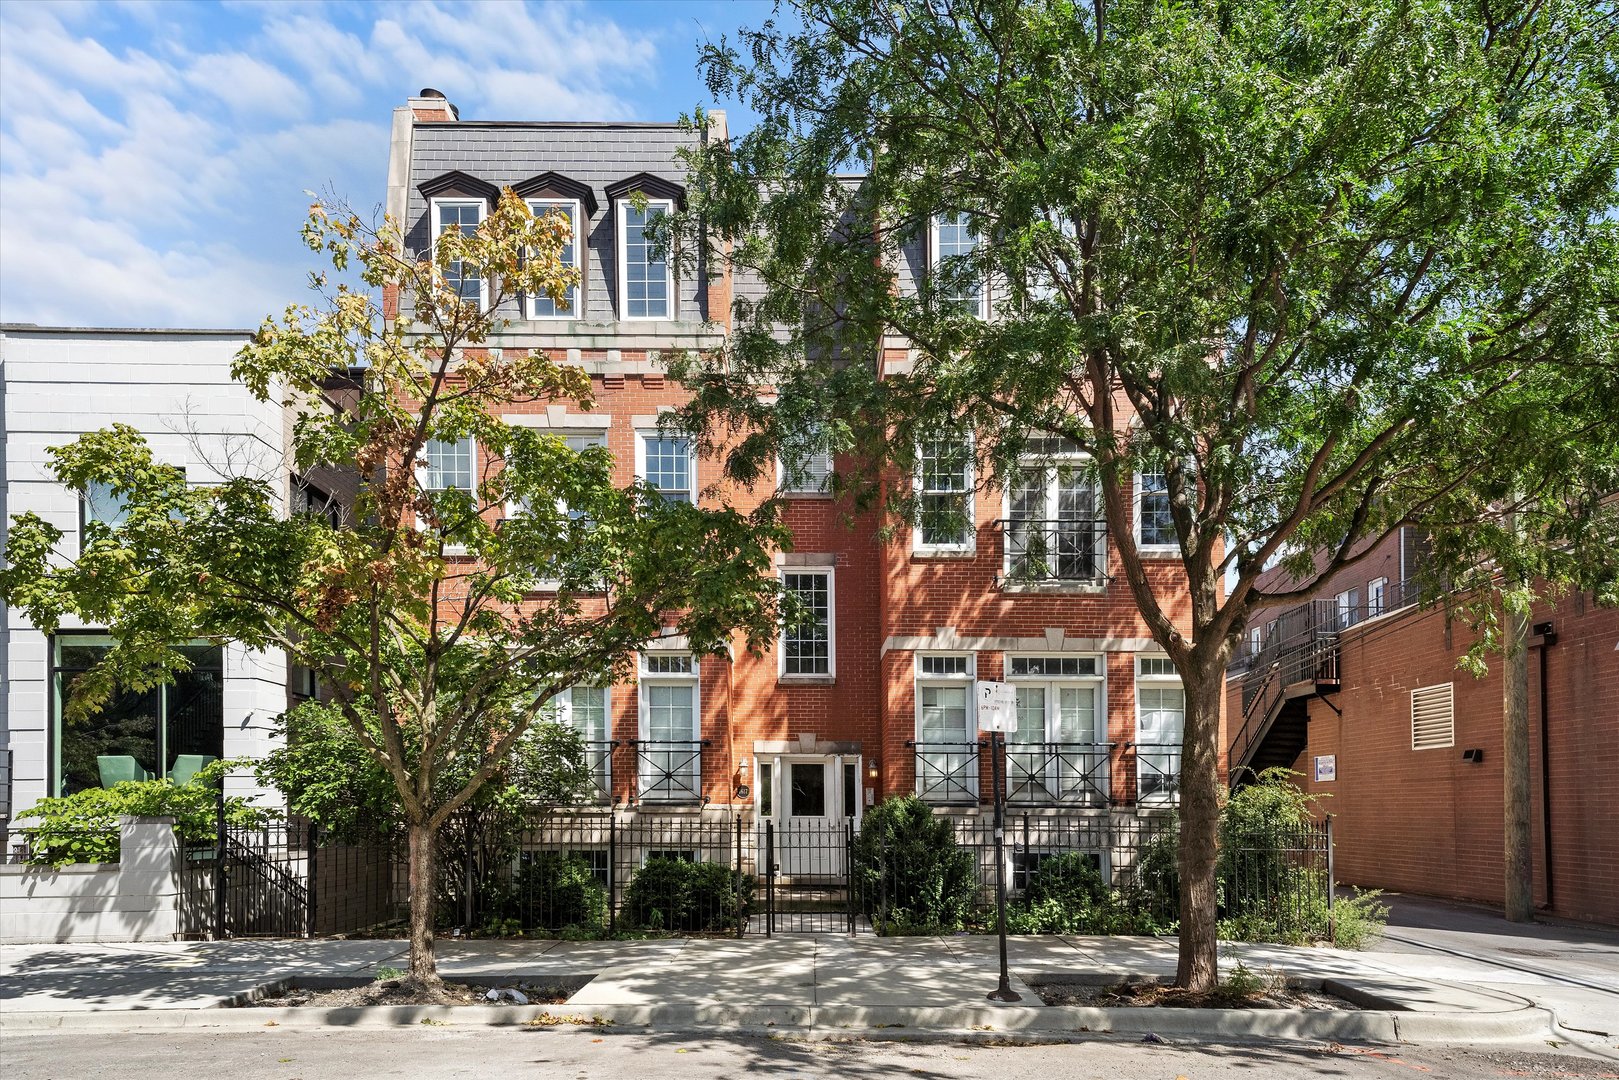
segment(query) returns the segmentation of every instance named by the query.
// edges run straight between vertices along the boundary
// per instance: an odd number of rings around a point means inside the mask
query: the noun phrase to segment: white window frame
[[[830,478],[834,469],[833,454],[830,448],[817,445],[804,459],[805,471],[795,474],[788,469],[786,458],[779,452],[776,457],[777,479],[777,489],[779,493],[795,497],[828,497],[830,493]],[[804,486],[803,482],[810,479],[816,465],[820,465],[821,477],[813,486]],[[814,441],[818,444],[824,434],[817,425],[813,432]]]
[[[1388,580],[1386,576],[1381,576],[1370,580],[1367,584],[1366,595],[1366,616],[1368,620],[1385,614],[1388,610],[1387,588]]]
[[[1038,688],[1043,691],[1044,709],[1041,755],[1046,745],[1088,747],[1093,753],[1100,748],[1104,755],[1104,764],[1098,768],[1100,782],[1097,786],[1104,795],[1111,792],[1111,752],[1109,748],[1106,670],[1106,656],[1101,654],[1054,654],[1036,653],[1007,653],[1004,658],[1004,680],[1019,688]],[[1092,697],[1092,738],[1086,742],[1074,742],[1059,737],[1061,690],[1077,688],[1090,690]],[[1089,660],[1094,666],[1094,674],[1013,674],[1013,661],[1026,659]],[[1063,759],[1059,756],[1044,760],[1046,774],[1041,778],[1045,791],[1061,793],[1064,789]],[[1020,747],[1028,745],[1017,740],[1010,733],[1005,741],[1008,753],[1018,753]]]
[[[442,208],[449,206],[477,206],[480,226],[488,217],[488,208],[485,200],[466,197],[435,197],[430,199],[431,209],[431,240],[436,275],[436,247],[438,238],[442,230]],[[486,274],[479,274],[479,308],[486,311],[489,306],[489,282]]]
[[[578,199],[536,197],[527,199],[528,208],[538,218],[556,208],[568,208],[574,225],[573,256],[572,268],[580,269],[582,265],[583,239],[582,205]],[[582,319],[584,281],[582,275],[579,283],[572,288],[572,299],[567,311],[550,314],[539,313],[536,309],[539,297],[526,294],[524,298],[525,315],[531,321],[568,321]]]
[[[612,758],[611,747],[614,721],[612,688],[609,683],[598,686],[583,685],[566,688],[556,699],[558,706],[555,720],[578,733],[587,751],[587,765],[591,766],[592,776],[600,795],[610,798],[612,791]],[[573,694],[578,689],[600,690],[602,697],[604,727],[601,740],[593,740],[575,725]],[[606,750],[596,763],[589,762],[588,755],[592,741],[606,746]]]
[[[1359,621],[1359,587],[1352,587],[1335,594],[1337,626],[1340,630],[1350,628]]]
[[[1146,557],[1179,556],[1180,550],[1177,542],[1148,544],[1144,541],[1142,527],[1142,507],[1145,493],[1143,482],[1144,472],[1138,471],[1133,474],[1134,487],[1132,503],[1133,513],[1132,532],[1139,553]],[[1167,471],[1155,470],[1153,474],[1165,476],[1166,485],[1164,496],[1168,499],[1167,480]]]
[[[683,650],[643,650],[638,654],[637,671],[637,738],[643,742],[650,742],[650,695],[644,691],[652,685],[684,685],[692,687],[692,717],[691,742],[698,745],[695,774],[692,778],[692,785],[696,792],[695,800],[700,800],[703,792],[701,737],[702,721],[701,665],[697,655]],[[676,793],[648,794],[646,780],[648,775],[641,770],[642,754],[637,752],[636,792],[639,799],[650,802],[691,802],[694,798]],[[690,673],[649,672],[648,661],[653,656],[684,656],[690,659]]]
[[[676,317],[677,301],[672,253],[666,253],[664,259],[668,309],[663,315],[630,315],[629,308],[627,262],[628,234],[627,213],[630,206],[628,199],[620,199],[617,203],[615,212],[616,274],[618,286],[618,314],[621,321],[673,321]],[[647,199],[646,206],[649,217],[660,208],[666,215],[672,215],[675,208],[673,199]]]
[[[647,440],[683,439],[687,445],[689,488],[689,501],[696,506],[700,487],[698,479],[698,457],[693,441],[689,436],[665,431],[658,428],[636,429],[635,436],[635,475],[638,480],[649,483],[647,476]]]
[[[967,753],[966,744],[976,743],[980,734],[973,685],[976,675],[976,654],[971,652],[929,651],[915,654],[914,663],[914,738],[917,743],[924,743],[923,720],[923,688],[927,686],[960,687],[964,690],[965,712],[965,732],[962,754]],[[946,674],[924,674],[924,660],[929,657],[965,658],[965,672]],[[975,768],[969,776],[970,784],[965,785],[974,803],[980,797],[978,772]],[[922,795],[920,769],[916,778],[917,795]]]
[[[962,541],[950,543],[929,543],[924,541],[920,501],[925,493],[923,486],[923,445],[928,442],[942,442],[943,438],[925,439],[918,443],[916,465],[912,479],[915,494],[918,500],[918,519],[912,530],[912,553],[925,556],[942,555],[973,555],[976,551],[976,481],[975,442],[972,432],[967,432],[960,437],[965,451],[964,470],[964,535]]]
[[[1100,478],[1094,467],[1094,458],[1084,450],[1073,449],[1047,454],[1025,454],[1019,459],[1018,470],[1040,468],[1045,471],[1044,496],[1047,512],[1053,511],[1060,498],[1059,473],[1065,466],[1088,472],[1093,506],[1091,517],[1093,521],[1102,516]],[[1011,478],[1002,493],[1002,517],[1009,531],[1013,517],[1012,496],[1016,479]],[[1013,574],[1011,542],[1009,537],[1003,546],[1002,576],[1010,583]],[[1095,586],[1096,579],[1069,579],[1053,578],[1048,584],[1076,587]],[[1104,581],[1106,576],[1107,542],[1104,530],[1099,545],[1098,558]],[[1097,536],[1095,525],[1091,525],[1091,537]],[[1055,518],[1032,519],[1050,521]]]
[[[479,468],[479,449],[476,437],[469,435],[453,441],[470,443],[469,465],[472,487],[469,493],[476,506],[478,502]],[[417,484],[424,492],[446,490],[427,487],[427,477],[431,470],[431,465],[423,464],[417,467],[416,474]],[[443,549],[446,554],[464,554],[467,550],[465,545],[446,542]],[[417,521],[417,529],[423,532],[426,528],[426,523],[418,514]],[[444,442],[450,440],[430,439],[427,442]],[[422,448],[422,456],[426,457],[426,441]]]
[[[1184,751],[1186,699],[1184,683],[1167,655],[1152,653],[1138,653],[1134,660],[1134,676],[1135,698],[1133,742],[1136,748],[1136,796],[1138,804],[1161,805],[1173,805],[1179,802],[1178,788],[1172,792],[1156,792],[1142,795],[1141,747],[1173,747],[1178,754]],[[1182,695],[1182,725],[1180,742],[1173,744],[1159,741],[1145,742],[1141,739],[1142,697],[1139,691],[1143,686],[1156,689],[1178,688]],[[1144,671],[1143,661],[1164,662],[1170,667],[1170,672]],[[1154,770],[1162,775],[1164,770]],[[1178,774],[1173,778],[1178,782]]]
[[[940,249],[940,221],[948,215],[935,213],[930,218],[929,243],[929,273],[934,277],[930,284],[936,301],[942,303],[960,304],[965,297],[944,297],[938,292],[937,277],[943,256]],[[971,314],[981,320],[987,320],[989,316],[989,285],[987,279],[979,281],[977,310]],[[974,253],[983,245],[983,237],[974,231]],[[962,211],[955,211],[951,216],[970,219],[970,215]],[[959,252],[949,257],[959,257]]]
[[[779,569],[778,577],[784,589],[787,575],[812,575],[826,577],[827,607],[826,629],[827,639],[827,670],[823,672],[786,672],[787,649],[786,625],[778,636],[778,678],[785,680],[826,681],[836,678],[836,601],[835,568],[831,566],[799,566],[784,566]]]

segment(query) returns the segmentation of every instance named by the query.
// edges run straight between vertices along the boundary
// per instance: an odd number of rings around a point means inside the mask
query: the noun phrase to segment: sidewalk
[[[1368,996],[1367,1012],[1098,1009],[1044,1006],[1026,985],[1043,977],[1106,973],[1173,974],[1176,943],[1156,938],[1014,937],[1009,941],[1013,988],[1025,997],[1021,1004],[989,1003],[984,995],[996,985],[996,939],[979,936],[904,938],[783,936],[774,938],[602,942],[502,941],[440,943],[440,971],[447,977],[500,978],[592,975],[592,980],[552,1013],[607,1019],[618,1029],[688,1030],[722,1028],[784,1034],[847,1034],[909,1038],[928,1034],[989,1032],[1072,1037],[1082,1032],[1129,1031],[1210,1038],[1255,1036],[1433,1042],[1546,1038],[1553,1017],[1486,978],[1514,973],[1448,955],[1253,946],[1237,951],[1251,969],[1273,968],[1295,978],[1339,981],[1341,990]],[[405,966],[403,941],[234,941],[86,946],[0,945],[0,1026],[11,1031],[58,1027],[113,1028],[413,1023],[516,1023],[545,1011],[541,1007],[242,1010],[219,1008],[236,996],[285,978],[371,977],[380,965]]]

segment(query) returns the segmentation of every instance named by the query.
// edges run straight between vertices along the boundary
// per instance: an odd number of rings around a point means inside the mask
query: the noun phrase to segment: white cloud
[[[103,325],[246,326],[304,296],[303,283],[313,258],[297,237],[310,189],[332,189],[363,211],[382,199],[391,109],[422,85],[443,88],[468,116],[496,119],[619,119],[633,114],[628,101],[654,74],[658,55],[652,34],[619,28],[612,8],[589,10],[571,2],[540,5],[425,2],[358,5],[235,2],[209,9],[125,0],[123,3],[0,4],[0,249],[0,320]]]

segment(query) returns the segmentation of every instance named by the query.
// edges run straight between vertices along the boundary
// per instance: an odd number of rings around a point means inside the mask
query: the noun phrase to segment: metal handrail
[[[1307,681],[1320,685],[1338,680],[1340,613],[1335,600],[1317,598],[1281,613],[1241,683],[1243,722],[1232,741],[1229,760],[1233,769],[1246,765],[1279,702],[1290,686]]]
[[[953,742],[907,741],[905,745],[915,751],[917,796],[925,801],[949,805],[976,804],[979,800],[979,742]]]
[[[700,802],[702,798],[702,781],[701,758],[703,748],[710,746],[710,740],[638,740],[629,740],[628,745],[635,748],[638,760],[637,779],[637,794],[640,799],[661,802]]]
[[[1110,803],[1112,743],[1046,742],[1023,742],[1009,741],[1006,745],[1008,802],[1021,804],[1104,806]]]
[[[1002,583],[1019,584],[1098,583],[1107,579],[1108,535],[1105,517],[1089,516],[1052,519],[1008,518],[996,520],[995,525],[1002,537],[1003,551]]]

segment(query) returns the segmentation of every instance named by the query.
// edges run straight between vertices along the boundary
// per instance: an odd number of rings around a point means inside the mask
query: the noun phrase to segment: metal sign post
[[[1005,749],[1005,732],[1016,730],[1016,687],[1004,682],[979,681],[975,686],[980,727],[991,732],[992,781],[993,789],[999,955],[1000,965],[998,987],[985,996],[990,1000],[1005,1002],[1018,1002],[1023,998],[1010,987],[1007,947],[1003,768]]]

